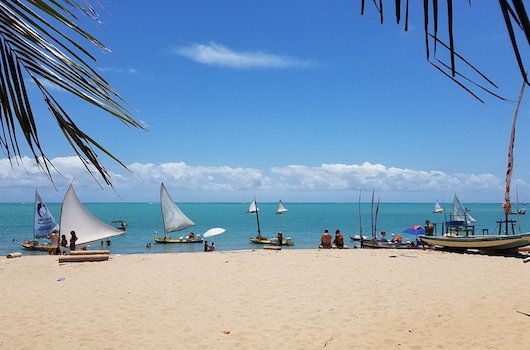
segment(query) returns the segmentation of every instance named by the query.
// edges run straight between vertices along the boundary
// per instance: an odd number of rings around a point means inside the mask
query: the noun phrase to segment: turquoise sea
[[[327,227],[333,234],[337,228],[342,231],[350,247],[354,242],[349,240],[349,235],[359,234],[359,203],[295,203],[283,202],[289,211],[283,215],[275,215],[277,203],[259,203],[259,216],[262,235],[275,236],[278,231],[282,231],[284,236],[293,238],[295,246],[288,249],[301,249],[314,248],[319,244],[321,234]],[[84,203],[85,207],[100,220],[109,223],[114,220],[125,220],[129,225],[126,233],[112,239],[111,252],[120,254],[141,253],[169,253],[202,251],[202,244],[156,244],[153,240],[154,232],[163,233],[160,203]],[[218,250],[246,250],[260,247],[249,242],[249,238],[255,236],[257,231],[256,215],[246,213],[249,203],[177,203],[181,210],[195,222],[196,226],[191,228],[196,234],[200,234],[213,227],[225,228],[226,232],[212,238]],[[41,252],[27,252],[20,246],[20,242],[32,238],[33,212],[34,203],[0,203],[0,254],[4,255],[10,252],[19,251],[25,254],[44,254]],[[398,233],[413,225],[423,225],[427,219],[436,224],[439,233],[445,214],[433,214],[434,203],[380,203],[377,224],[377,232],[385,229],[388,236],[393,233]],[[462,203],[476,220],[476,233],[481,234],[483,229],[488,229],[490,234],[494,232],[497,220],[503,217],[501,203]],[[371,231],[371,203],[362,203],[360,207],[363,234],[368,236]],[[60,218],[60,203],[46,203],[58,222]],[[519,220],[523,233],[527,228],[525,215],[511,217]],[[445,204],[445,212],[449,215],[453,204]],[[172,233],[173,238],[185,234],[190,230],[186,230],[182,234]],[[148,242],[152,243],[152,249],[145,248]],[[100,249],[99,244],[95,243],[91,248]],[[408,237],[414,241],[416,237]]]

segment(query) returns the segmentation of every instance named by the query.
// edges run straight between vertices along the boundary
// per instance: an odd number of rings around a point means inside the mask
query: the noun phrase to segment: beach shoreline
[[[79,348],[102,349],[129,348],[186,349],[323,349],[426,349],[439,348],[448,349],[523,348],[530,343],[530,302],[527,297],[530,286],[530,264],[523,264],[521,258],[452,253],[428,250],[372,250],[364,249],[328,250],[306,249],[271,251],[256,249],[205,253],[143,254],[112,255],[109,261],[59,264],[57,256],[25,256],[13,259],[0,258],[0,306],[4,312],[0,317],[0,347],[23,349],[52,348],[56,349]]]

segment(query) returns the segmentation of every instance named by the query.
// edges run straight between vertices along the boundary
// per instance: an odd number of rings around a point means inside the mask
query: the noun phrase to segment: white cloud
[[[181,47],[172,49],[173,52],[197,62],[204,64],[213,65],[241,69],[250,69],[254,68],[269,69],[302,68],[313,68],[319,65],[316,62],[292,57],[275,55],[259,51],[237,51],[216,43],[211,42],[207,44],[196,44],[186,47]]]
[[[354,200],[356,192],[360,189],[382,193],[382,198],[386,200],[413,201],[421,200],[426,201],[436,200],[440,193],[446,193],[448,197],[455,193],[466,193],[470,200],[502,201],[503,181],[491,174],[468,174],[460,173],[450,174],[434,170],[416,170],[392,167],[366,162],[362,164],[324,164],[313,167],[301,165],[293,165],[282,167],[274,167],[267,171],[253,168],[221,166],[191,166],[182,162],[169,162],[159,164],[145,163],[133,163],[127,166],[133,173],[122,170],[110,173],[116,190],[125,201],[157,200],[159,184],[163,182],[171,189],[180,193],[184,200],[225,201],[243,200],[250,198],[248,194],[261,193],[264,200],[273,200],[280,195],[289,194],[293,200]],[[0,159],[0,201],[20,201],[14,197],[24,192],[31,194],[35,188],[53,188],[49,181],[31,158],[25,157],[20,162],[21,166],[12,166],[8,159]],[[60,174],[53,170],[55,183],[59,193],[63,193],[70,182],[75,178],[75,185],[84,189],[89,200],[119,200],[115,192],[107,188],[102,191],[77,157],[59,157],[51,160]],[[515,179],[522,191],[529,186],[522,181]]]

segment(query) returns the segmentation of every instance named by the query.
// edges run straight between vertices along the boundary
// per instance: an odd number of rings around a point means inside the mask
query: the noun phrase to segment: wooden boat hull
[[[199,243],[203,242],[203,238],[201,237],[197,237],[192,239],[186,238],[180,238],[176,239],[169,237],[155,237],[154,239],[156,243],[164,244],[183,243]]]
[[[458,249],[502,250],[506,250],[518,248],[528,245],[530,245],[530,233],[524,233],[526,234],[512,235],[481,235],[465,237],[428,236],[420,235],[419,238],[422,242],[436,247]]]
[[[280,246],[280,245],[277,239],[265,239],[249,238],[250,242],[257,244],[272,245]],[[282,241],[282,246],[294,246],[294,242],[288,237]]]
[[[348,249],[350,248],[346,245],[345,245],[342,247],[338,247],[335,245],[329,246],[331,247],[327,246],[319,245],[319,249]]]
[[[353,235],[355,236],[350,236],[350,239],[353,241],[359,241],[361,240],[361,236],[359,235]],[[369,239],[365,236],[363,236],[363,240],[367,240]]]
[[[380,249],[416,249],[418,248],[415,244],[411,243],[401,243],[385,241],[381,241],[377,240],[378,241],[370,240],[363,240],[362,243],[361,247],[363,248]]]
[[[21,245],[22,247],[28,250],[35,251],[48,251],[53,248],[52,247],[51,245],[47,244],[34,243],[34,241],[24,241],[26,242],[22,242]]]

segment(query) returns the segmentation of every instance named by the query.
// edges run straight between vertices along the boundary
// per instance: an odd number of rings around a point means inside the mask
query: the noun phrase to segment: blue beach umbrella
[[[419,225],[415,225],[401,232],[405,233],[403,234],[417,235],[421,235],[426,233],[425,229]]]

